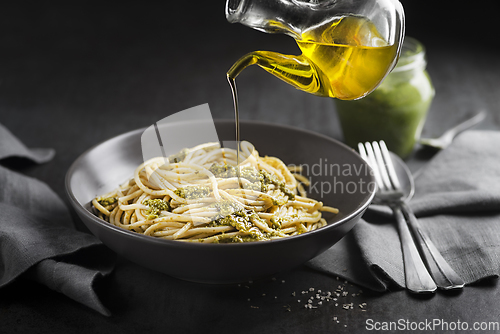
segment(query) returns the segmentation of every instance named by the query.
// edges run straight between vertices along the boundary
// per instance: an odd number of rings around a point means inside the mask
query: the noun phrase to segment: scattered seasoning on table
[[[301,295],[309,295],[307,300],[303,307],[307,309],[316,309],[325,305],[332,300],[334,307],[338,307],[340,302],[339,299],[352,297],[353,298],[360,296],[363,292],[361,289],[356,292],[350,292],[346,289],[350,286],[355,287],[344,280],[341,284],[338,285],[334,291],[327,291],[313,287],[303,290],[298,293],[295,291],[291,292],[291,297],[298,297]],[[354,302],[345,302],[341,305],[343,310],[354,310]],[[360,311],[367,312],[367,303],[363,302],[358,302],[357,304]],[[247,285],[237,284],[238,287],[242,287],[249,289],[254,282],[250,279]],[[291,312],[292,307],[288,304],[282,305],[285,311]],[[336,323],[340,323],[340,321],[336,315],[332,318]],[[251,305],[250,308],[258,309],[260,306]],[[270,281],[277,281],[276,277],[272,277]],[[302,303],[302,299],[296,299],[297,303]],[[267,293],[262,293],[261,296],[266,297]],[[285,280],[278,280],[284,285]],[[336,277],[336,281],[340,281],[340,277]],[[274,296],[274,299],[278,299],[278,296]],[[248,302],[250,302],[251,298],[247,298]]]
[[[345,303],[347,304],[343,304],[343,308],[347,310],[352,309],[353,309],[353,307],[354,303]]]

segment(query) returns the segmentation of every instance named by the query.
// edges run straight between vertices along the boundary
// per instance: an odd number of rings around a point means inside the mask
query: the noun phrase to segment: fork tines
[[[382,140],[378,142],[375,141],[371,143],[367,142],[365,144],[359,143],[358,146],[359,152],[361,156],[372,168],[374,172],[374,176],[377,184],[381,190],[399,190],[401,187],[391,158],[385,142]]]

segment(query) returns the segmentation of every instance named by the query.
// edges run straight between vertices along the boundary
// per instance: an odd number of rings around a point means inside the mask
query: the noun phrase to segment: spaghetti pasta
[[[304,186],[308,186],[308,181],[295,166],[292,171],[279,159],[275,157],[261,157],[249,142],[240,142],[240,154],[246,158],[237,169],[237,150],[228,148],[222,148],[219,143],[209,143],[186,149],[168,158],[159,157],[151,159],[138,166],[132,178],[113,191],[93,199],[92,203],[98,216],[110,223],[121,228],[157,238],[193,242],[216,243],[258,241],[276,239],[311,231],[326,225],[326,221],[322,216],[322,212],[339,213],[336,208],[325,206],[320,202],[306,197]]]

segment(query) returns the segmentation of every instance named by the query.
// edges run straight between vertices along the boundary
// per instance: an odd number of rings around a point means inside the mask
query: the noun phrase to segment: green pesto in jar
[[[384,140],[389,149],[403,158],[407,157],[412,151],[415,143],[419,136],[435,92],[429,76],[426,70],[425,50],[422,44],[410,37],[406,37],[402,49],[400,58],[396,67],[385,79],[376,90],[364,98],[354,101],[347,101],[335,100],[336,107],[344,135],[344,140],[349,146],[356,147],[359,142]]]

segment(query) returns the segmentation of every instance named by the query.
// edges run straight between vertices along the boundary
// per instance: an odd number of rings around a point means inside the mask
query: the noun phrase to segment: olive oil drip
[[[239,113],[238,98],[236,84],[234,78],[227,74],[227,79],[231,89],[233,100],[235,120],[236,136],[236,140],[237,150],[236,148],[237,160],[236,173],[239,183],[240,188],[242,188],[242,183],[240,179],[240,134]]]

